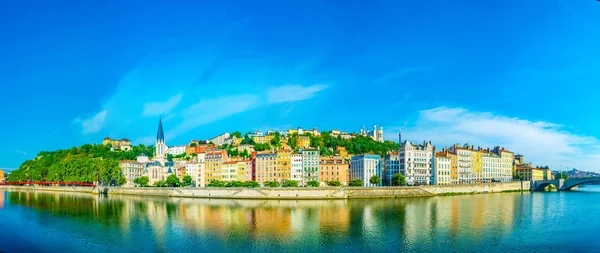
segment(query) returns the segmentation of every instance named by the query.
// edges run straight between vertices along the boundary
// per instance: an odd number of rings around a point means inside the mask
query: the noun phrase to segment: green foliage
[[[298,187],[298,181],[290,180],[284,180],[283,184],[282,182],[282,187]]]
[[[164,180],[160,180],[156,182],[155,181],[154,186],[159,187],[166,187],[167,185],[167,184]]]
[[[238,181],[232,181],[230,182],[226,182],[224,186],[227,187],[244,187],[244,182]]]
[[[171,154],[167,154],[167,159],[170,163],[171,162],[173,161],[173,155]]]
[[[279,187],[280,185],[280,183],[276,181],[264,181],[263,183],[265,187]]]
[[[379,185],[381,183],[381,179],[378,175],[374,175],[370,178],[369,182],[374,185]]]
[[[348,185],[352,187],[358,187],[363,186],[363,181],[359,179],[354,179],[350,181]]]
[[[270,144],[266,143],[262,144],[254,144],[254,149],[257,151],[261,151],[270,150],[271,148]]]
[[[193,179],[190,175],[186,175],[185,177],[184,175],[182,182],[183,180],[182,186],[190,186],[194,183],[192,183]]]
[[[555,179],[566,179],[564,180],[568,179],[568,174],[566,173],[557,172],[555,175]]]
[[[237,138],[242,138],[242,136],[241,132],[237,131],[234,132],[230,135],[233,136]]]
[[[30,180],[34,181],[65,182],[94,182],[99,179],[101,184],[108,184],[117,183],[121,175],[121,170],[119,166],[119,160],[135,160],[139,154],[144,154],[152,158],[154,151],[154,146],[147,147],[144,145],[133,146],[131,151],[110,151],[110,147],[99,144],[85,144],[78,148],[71,148],[67,150],[59,150],[50,152],[46,151],[39,152],[38,156],[34,159],[25,161],[19,168],[11,173],[9,181],[25,181]]]
[[[253,181],[246,181],[243,183],[243,187],[252,188],[256,188],[261,186],[257,183],[259,182]]]
[[[328,181],[327,184],[328,186],[339,187],[343,186],[341,182],[339,181]]]
[[[406,180],[404,176],[402,174],[398,173],[397,173],[392,176],[392,185],[395,186],[401,186],[406,184]]]
[[[192,143],[188,146],[193,147],[199,146],[198,145],[198,144],[194,142],[195,143]]]
[[[147,187],[149,182],[149,178],[146,176],[142,176],[142,177],[134,179],[134,183],[139,185],[143,187]]]
[[[239,152],[239,156],[246,158],[249,158],[247,159],[251,158],[251,153],[250,155],[246,149],[245,149],[241,152]]]
[[[121,175],[118,180],[118,184],[121,185],[123,185],[127,183],[127,179],[122,175]]]
[[[288,136],[288,144],[292,149],[296,149],[297,145],[298,134],[296,133],[294,133]]]
[[[225,185],[225,183],[219,180],[214,180],[208,183],[210,184],[207,184],[207,187],[224,187]]]
[[[308,181],[307,184],[308,187],[319,187],[319,182],[315,180],[310,180],[312,181]]]
[[[181,183],[178,177],[174,174],[170,174],[167,178],[166,180],[166,184],[171,187],[176,187],[180,186]]]

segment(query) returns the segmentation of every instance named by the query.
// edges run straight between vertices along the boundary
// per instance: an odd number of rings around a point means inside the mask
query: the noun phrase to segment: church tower
[[[167,147],[165,141],[163,129],[162,124],[162,117],[159,121],[157,136],[155,148],[156,150],[155,158],[165,158],[167,150]]]

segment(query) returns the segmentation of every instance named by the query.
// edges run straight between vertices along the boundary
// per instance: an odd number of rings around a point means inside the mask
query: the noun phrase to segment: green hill
[[[118,181],[121,173],[119,166],[119,160],[134,160],[138,155],[143,153],[150,157],[154,155],[154,146],[147,147],[143,145],[133,146],[131,151],[111,151],[110,145],[106,146],[99,144],[92,145],[87,144],[80,147],[73,147],[70,149],[53,151],[49,152],[45,151],[40,152],[35,159],[26,161],[16,170],[10,173],[9,181],[13,182],[30,180],[35,181],[70,182],[92,182],[96,181],[96,173],[100,174],[100,179],[105,182],[109,182]]]

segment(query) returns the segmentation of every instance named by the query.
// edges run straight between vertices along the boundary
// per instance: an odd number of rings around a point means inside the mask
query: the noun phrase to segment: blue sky
[[[478,146],[502,145],[525,156],[534,163],[559,168],[572,167],[600,171],[599,87],[600,81],[600,3],[596,1],[479,1],[460,4],[454,1],[321,1],[198,1],[176,5],[153,1],[0,1],[0,97],[3,143],[0,147],[0,168],[14,168],[40,151],[100,142],[103,137],[128,138],[135,143],[151,144],[156,133],[158,116],[163,115],[168,145],[184,144],[191,139],[206,139],[223,132],[293,128],[297,127],[357,131],[362,126],[383,125],[387,139],[397,140],[397,130],[402,129],[404,138],[417,141],[432,140],[439,146],[468,142]]]

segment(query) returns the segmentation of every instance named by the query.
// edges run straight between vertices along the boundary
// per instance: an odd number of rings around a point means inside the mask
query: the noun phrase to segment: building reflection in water
[[[202,199],[123,196],[102,196],[79,194],[29,192],[12,192],[5,194],[0,191],[0,208],[7,201],[24,207],[62,215],[71,218],[72,226],[95,224],[123,239],[123,243],[134,245],[147,236],[152,239],[150,245],[152,249],[168,251],[176,247],[184,251],[205,248],[219,249],[220,245],[237,249],[250,248],[261,251],[276,250],[267,245],[275,245],[293,250],[317,245],[366,244],[375,251],[401,247],[408,250],[420,244],[442,238],[450,245],[470,243],[477,244],[485,236],[502,240],[512,228],[515,215],[519,215],[515,207],[521,205],[512,194],[493,194],[461,196],[405,199],[349,200],[307,201],[283,200],[279,201]]]

